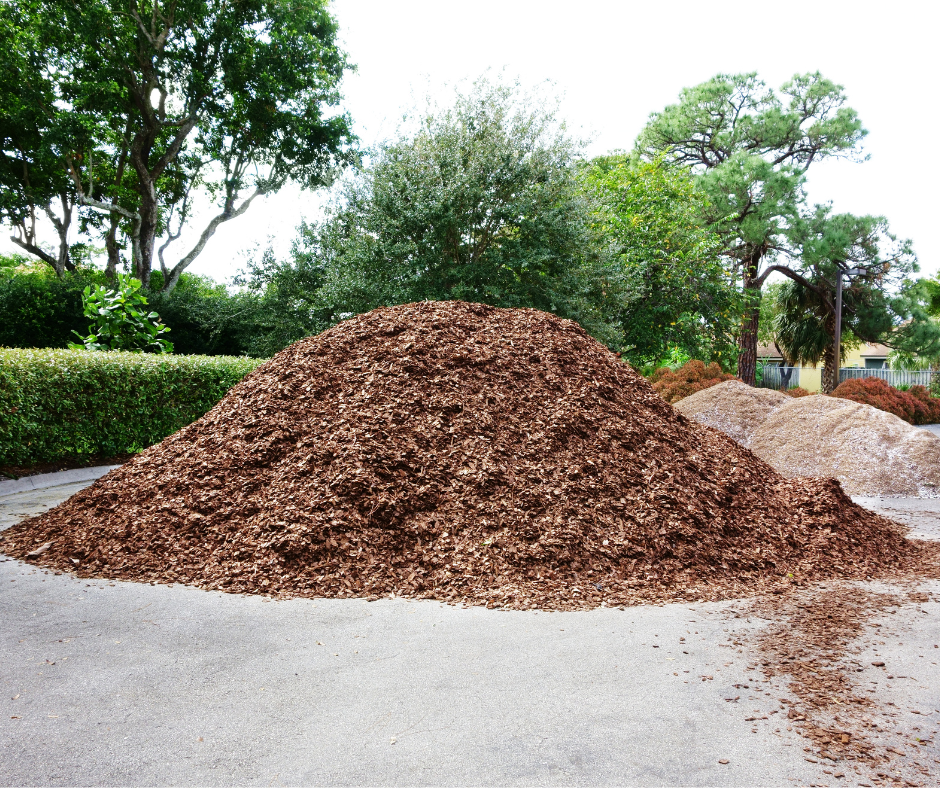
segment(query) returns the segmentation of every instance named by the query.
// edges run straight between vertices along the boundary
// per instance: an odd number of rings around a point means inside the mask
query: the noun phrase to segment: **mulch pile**
[[[940,494],[940,438],[928,431],[911,425],[896,416],[866,404],[829,396],[811,396],[792,400],[769,414],[764,422],[754,430],[750,440],[750,449],[786,476],[828,476],[838,479],[849,495],[895,495],[918,496]]]
[[[674,407],[689,418],[724,432],[788,477],[829,477],[837,479],[848,494],[921,496],[940,494],[940,437],[910,424],[892,414],[869,405],[830,396],[812,396],[793,398],[781,392],[750,387],[739,381],[727,381],[696,393],[677,402]]]
[[[753,434],[775,410],[794,401],[791,397],[783,392],[750,386],[739,380],[730,380],[697,392],[674,403],[675,409],[690,419],[722,431],[749,449]]]
[[[733,440],[677,414],[644,380],[574,323],[537,311],[448,302],[381,308],[290,346],[237,385],[206,416],[144,452],[58,507],[5,531],[0,549],[13,556],[84,576],[181,583],[234,592],[333,597],[396,595],[517,608],[573,609],[661,600],[722,598],[830,576],[862,577],[916,563],[920,548],[904,539],[899,526],[851,503],[834,479],[786,479]]]

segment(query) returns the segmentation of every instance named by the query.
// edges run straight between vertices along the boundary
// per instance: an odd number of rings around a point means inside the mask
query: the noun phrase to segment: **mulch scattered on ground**
[[[898,729],[892,712],[869,697],[871,686],[863,687],[863,680],[884,673],[884,662],[865,663],[860,656],[865,644],[863,635],[881,625],[877,620],[902,605],[928,601],[928,595],[915,589],[917,578],[896,576],[898,583],[885,592],[842,582],[814,586],[785,595],[763,597],[752,606],[751,612],[771,622],[756,638],[758,660],[755,665],[787,696],[780,698],[783,721],[807,739],[806,759],[819,764],[836,779],[846,778],[850,785],[862,780],[868,784],[920,785],[933,784],[940,771],[930,755],[919,752],[934,734]],[[935,545],[923,568],[932,577],[940,576],[940,552]]]
[[[729,598],[827,577],[864,577],[917,564],[922,548],[904,539],[901,527],[852,503],[833,479],[787,479],[725,435],[687,420],[661,399],[646,381],[572,322],[537,311],[448,302],[377,309],[288,347],[233,388],[205,417],[135,457],[61,505],[4,532],[0,549],[13,556],[81,576],[192,584],[208,589],[287,596],[368,597],[395,595],[510,608],[579,609],[655,601]]]

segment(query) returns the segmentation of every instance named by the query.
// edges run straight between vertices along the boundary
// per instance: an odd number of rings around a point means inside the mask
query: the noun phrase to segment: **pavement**
[[[0,785],[471,785],[747,785],[842,784],[824,764],[807,761],[804,740],[773,712],[782,689],[757,679],[745,643],[764,623],[736,613],[737,602],[650,606],[565,613],[488,610],[409,600],[281,600],[210,592],[188,587],[77,579],[0,557]],[[881,630],[872,654],[905,666],[903,681],[877,685],[876,699],[919,707],[909,726],[940,718],[940,651],[940,603],[901,606]],[[0,529],[60,502],[88,481],[0,496]]]

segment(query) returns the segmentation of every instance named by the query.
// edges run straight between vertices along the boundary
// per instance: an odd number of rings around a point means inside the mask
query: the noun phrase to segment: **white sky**
[[[796,72],[817,71],[843,86],[869,133],[863,145],[871,160],[860,164],[838,159],[811,165],[808,190],[810,202],[833,201],[835,211],[886,215],[896,235],[913,239],[923,274],[934,275],[940,271],[940,242],[935,231],[940,160],[931,135],[938,129],[936,30],[938,15],[927,2],[872,3],[792,0],[786,3],[717,2],[551,2],[531,0],[477,0],[471,3],[440,0],[334,0],[332,9],[341,26],[341,40],[359,71],[344,80],[345,103],[364,146],[393,135],[401,114],[430,89],[440,103],[448,103],[455,83],[476,78],[488,69],[521,79],[525,87],[551,80],[562,97],[562,113],[574,133],[592,138],[589,155],[630,147],[650,114],[677,100],[679,91],[721,72],[755,71],[775,89]],[[243,217],[223,225],[190,270],[225,280],[241,267],[244,250],[272,241],[277,252],[286,253],[301,217],[315,217],[321,197],[290,188],[255,204]]]

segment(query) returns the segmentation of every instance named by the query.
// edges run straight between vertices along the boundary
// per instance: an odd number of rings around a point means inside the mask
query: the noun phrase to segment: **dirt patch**
[[[923,495],[940,492],[940,438],[928,431],[910,425],[894,415],[870,406],[838,398],[816,396],[792,400],[769,415],[751,436],[750,449],[785,476],[827,476],[837,478],[849,495]]]
[[[890,711],[886,712],[864,689],[859,678],[883,667],[885,662],[866,663],[860,656],[864,646],[860,639],[881,617],[901,605],[928,601],[926,594],[912,589],[918,581],[899,576],[900,584],[890,591],[873,590],[854,584],[840,583],[809,587],[786,595],[765,597],[752,605],[751,612],[772,622],[756,638],[758,658],[752,667],[763,671],[780,695],[782,721],[805,737],[809,746],[805,748],[807,761],[821,763],[836,780],[848,776],[849,784],[863,779],[870,784],[922,785],[934,784],[940,770],[930,757],[920,754],[921,740],[897,728]],[[940,548],[931,548],[923,570],[932,577],[940,576]]]
[[[904,539],[902,528],[852,503],[832,479],[786,479],[726,435],[687,420],[659,397],[648,383],[575,324],[541,312],[448,302],[381,308],[290,346],[239,383],[203,418],[140,454],[58,507],[7,530],[0,545],[11,555],[78,574],[153,582],[178,582],[234,592],[333,597],[399,595],[511,608],[577,609],[651,601],[729,598],[824,577],[864,577],[917,564],[920,548]]]
[[[737,379],[722,383],[691,395],[675,403],[675,409],[689,418],[723,432],[745,447],[749,447],[752,435],[771,413],[793,399],[783,392],[749,386]]]

